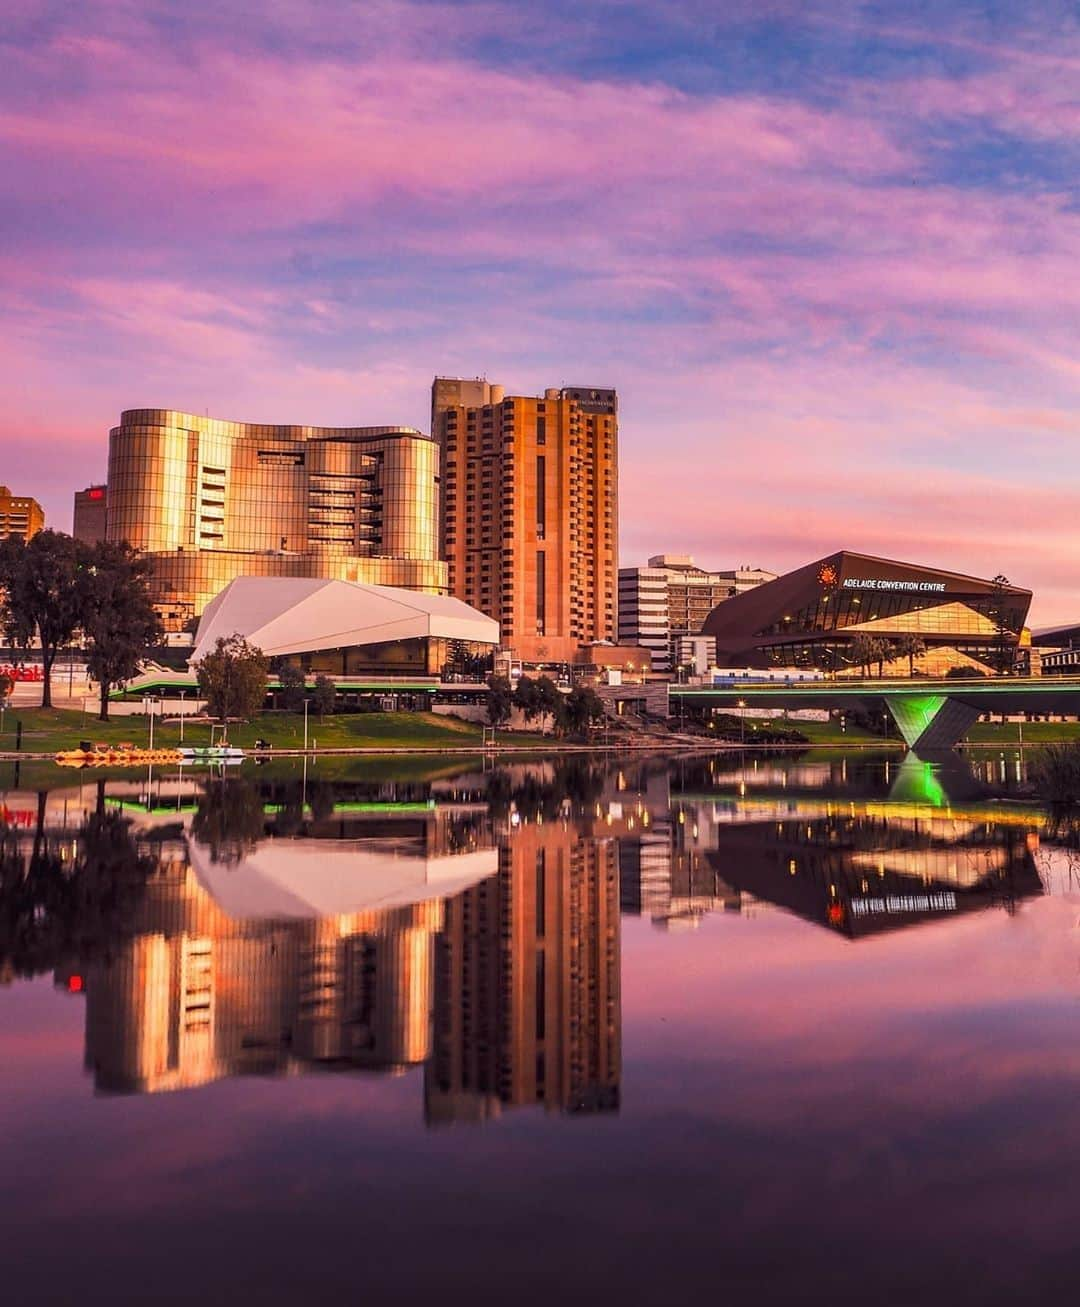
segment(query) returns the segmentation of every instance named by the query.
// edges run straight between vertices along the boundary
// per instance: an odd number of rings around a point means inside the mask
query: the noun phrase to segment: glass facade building
[[[439,451],[435,442],[414,428],[400,427],[329,428],[251,424],[202,417],[170,410],[128,410],[110,433],[106,538],[129,543],[152,556],[154,598],[169,630],[183,629],[233,578],[243,575],[323,577],[446,593],[446,565],[439,561]]]
[[[769,667],[809,667],[844,674],[858,674],[866,646],[859,636],[880,642],[881,662],[899,662],[906,673],[911,663],[924,674],[941,674],[953,667],[1010,668],[1022,636],[1032,594],[1001,579],[987,580],[841,550],[717,606],[704,623],[703,633],[716,638],[718,663],[724,666]],[[908,637],[921,641],[924,652],[910,655]]]

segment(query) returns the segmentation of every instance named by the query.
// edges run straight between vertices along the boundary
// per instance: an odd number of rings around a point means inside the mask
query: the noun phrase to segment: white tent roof
[[[438,637],[498,645],[499,624],[461,600],[398,588],[327,579],[278,577],[240,577],[235,579],[204,609],[190,662],[196,662],[213,649],[218,638],[238,633],[269,656],[425,637]]]
[[[453,896],[498,872],[498,849],[491,848],[450,855],[418,855],[374,848],[362,841],[335,841],[298,837],[263,841],[237,864],[214,863],[209,847],[189,839],[189,863],[220,908],[233,920],[306,918],[310,919],[404,906]]]

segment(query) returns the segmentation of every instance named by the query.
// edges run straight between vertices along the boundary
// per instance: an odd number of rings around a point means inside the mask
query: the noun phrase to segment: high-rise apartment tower
[[[442,481],[441,548],[448,565],[450,592],[501,622],[502,642],[525,662],[570,662],[582,644],[616,638],[618,407],[615,390],[580,387],[549,388],[542,397],[506,396],[503,387],[486,381],[436,377],[432,389],[432,433],[440,444]]]

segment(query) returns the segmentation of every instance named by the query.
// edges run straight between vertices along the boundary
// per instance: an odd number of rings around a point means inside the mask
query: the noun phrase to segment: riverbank
[[[491,750],[481,726],[455,718],[421,712],[335,714],[322,719],[310,714],[307,725],[307,751],[316,754],[415,753],[476,754]],[[905,747],[897,736],[883,737],[853,725],[842,731],[837,723],[776,720],[774,724],[798,730],[805,738],[805,745],[762,740],[763,734],[748,720],[745,740],[715,740],[706,735],[682,736],[676,719],[669,723],[670,733],[636,733],[622,729],[600,729],[591,740],[557,740],[537,733],[498,731],[495,747],[499,752],[566,752],[615,748],[626,749],[794,748],[893,749]],[[143,716],[118,718],[103,722],[73,709],[9,708],[4,712],[0,741],[0,759],[9,760],[51,759],[58,752],[77,748],[82,740],[113,746],[127,744],[138,750],[149,746],[149,719]],[[229,724],[228,743],[251,751],[260,738],[278,755],[303,754],[305,746],[303,714],[263,713],[250,722]],[[1080,723],[1023,723],[976,723],[964,743],[974,746],[1024,746],[1080,739]],[[203,746],[220,742],[221,728],[205,720],[188,718],[183,723],[172,717],[153,720],[154,748],[171,750],[181,744]],[[21,723],[21,743],[16,749],[17,731]]]

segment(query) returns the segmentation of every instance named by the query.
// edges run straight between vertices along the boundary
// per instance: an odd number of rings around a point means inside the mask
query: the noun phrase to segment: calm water
[[[102,784],[83,772],[0,776],[0,1205],[3,1300],[12,1304],[410,1302],[674,1304],[692,1290],[734,1303],[1056,1302],[1075,1298],[1080,1234],[1080,861],[1075,842],[1007,792],[1018,780],[1010,759],[939,763],[883,759],[526,764],[483,772],[409,759],[334,773],[243,769],[223,776],[157,773]]]

